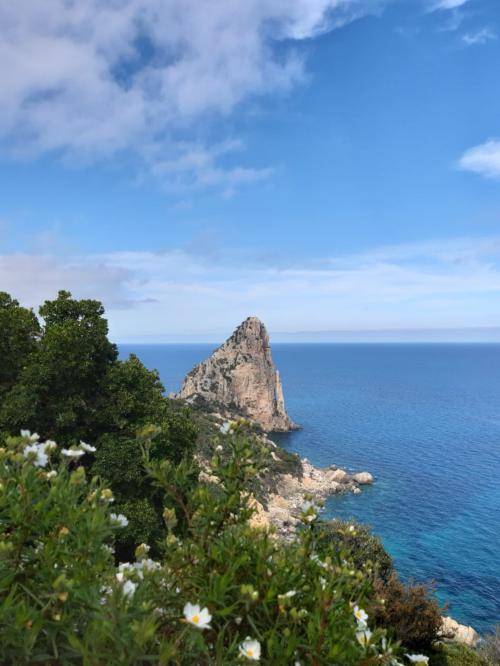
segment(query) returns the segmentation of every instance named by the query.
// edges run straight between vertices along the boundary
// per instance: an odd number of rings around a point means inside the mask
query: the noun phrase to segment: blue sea
[[[500,344],[274,344],[273,357],[281,373],[288,412],[303,430],[274,437],[281,445],[322,466],[334,463],[349,469],[371,471],[377,482],[359,495],[346,495],[329,499],[325,510],[327,515],[354,519],[367,523],[381,536],[402,577],[419,581],[435,581],[440,601],[449,603],[448,614],[484,633],[500,620]],[[122,345],[122,355],[134,350],[147,366],[158,369],[167,391],[177,390],[186,372],[212,352],[214,345]]]

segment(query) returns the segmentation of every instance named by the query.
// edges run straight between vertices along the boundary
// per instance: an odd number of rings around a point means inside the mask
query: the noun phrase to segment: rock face
[[[256,317],[249,317],[238,327],[228,340],[215,351],[212,356],[198,365],[186,376],[180,392],[177,397],[184,399],[203,398],[208,401],[218,403],[257,422],[266,431],[286,431],[298,428],[286,413],[281,381],[272,359],[268,334],[262,322]]]
[[[475,648],[480,638],[478,633],[470,626],[462,625],[450,617],[443,617],[442,620],[443,620],[440,634],[443,639],[448,641],[465,644],[465,645]]]

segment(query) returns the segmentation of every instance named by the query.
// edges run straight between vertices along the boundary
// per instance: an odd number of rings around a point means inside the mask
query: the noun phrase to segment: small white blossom
[[[57,475],[57,471],[53,470],[47,472],[46,477],[48,479],[55,478]]]
[[[261,646],[258,640],[247,637],[239,646],[239,651],[240,655],[250,660],[259,661],[261,654]]]
[[[207,608],[201,609],[198,604],[192,604],[188,602],[185,605],[183,611],[186,622],[187,622],[200,629],[210,629],[210,622],[212,617]]]
[[[218,452],[222,452],[223,450],[223,446],[219,444],[219,446],[218,444],[215,448],[215,450]]]
[[[411,655],[409,654],[405,654],[405,655],[411,662],[416,664],[419,665],[427,665],[429,662],[429,657],[425,656],[426,655],[416,654]]]
[[[306,522],[313,522],[317,517],[318,510],[318,506],[314,503],[308,500],[303,502],[301,509],[302,513],[305,514],[303,518]]]
[[[359,643],[364,647],[365,647],[370,643],[371,635],[372,637],[372,632],[368,629],[363,629],[365,630],[357,631],[356,633],[356,637]]]
[[[39,436],[36,432],[32,434],[30,430],[24,429],[20,430],[21,437],[26,438],[33,442],[37,442],[39,440]]]
[[[116,573],[116,578],[121,585],[123,594],[127,596],[132,596],[136,589],[137,585],[131,580],[125,577],[123,572]]]
[[[46,440],[44,444],[44,448],[46,452],[49,452],[55,450],[57,447],[57,445],[55,441],[51,440]]]
[[[82,441],[80,441],[80,447],[85,451],[91,453],[95,452],[97,450],[96,447],[93,446],[86,443]]]
[[[111,520],[116,523],[121,527],[126,527],[129,523],[127,517],[122,514],[118,514],[112,513],[110,515]]]
[[[231,422],[227,421],[222,424],[219,429],[222,434],[224,434],[224,435],[229,433],[231,429]]]
[[[359,628],[364,630],[367,626],[368,614],[362,609],[355,605],[353,609],[353,612],[356,619],[358,623]]]
[[[43,444],[35,444],[35,443],[25,447],[24,452],[24,456],[27,457],[31,454],[35,454],[35,458],[33,461],[34,467],[45,467],[48,462],[48,458]]]
[[[85,452],[79,449],[62,449],[61,451],[62,455],[63,455],[69,458],[78,458],[82,456]]]

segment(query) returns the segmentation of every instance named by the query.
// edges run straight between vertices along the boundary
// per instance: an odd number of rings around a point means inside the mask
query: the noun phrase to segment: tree
[[[36,316],[32,310],[20,306],[17,300],[12,299],[10,295],[4,292],[0,292],[0,401],[4,394],[12,388],[29,357],[36,350],[40,332],[40,326]]]
[[[108,327],[102,304],[94,300],[74,300],[68,291],[60,291],[55,301],[46,301],[39,311],[44,321],[43,334],[38,345],[25,359],[25,363],[14,386],[4,399],[0,414],[0,426],[7,431],[14,432],[27,427],[40,432],[45,437],[58,438],[61,443],[67,443],[85,437],[95,437],[95,408],[104,378],[118,355],[116,346],[107,339]]]

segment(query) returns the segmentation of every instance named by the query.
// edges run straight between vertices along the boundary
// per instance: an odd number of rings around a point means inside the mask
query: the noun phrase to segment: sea
[[[439,601],[449,605],[446,614],[485,633],[500,621],[500,344],[361,344],[288,343],[272,345],[273,358],[282,378],[287,411],[302,430],[273,436],[276,442],[319,466],[335,464],[350,470],[372,472],[376,482],[358,495],[348,494],[328,499],[323,515],[366,522],[381,538],[403,579],[435,584]],[[178,390],[185,373],[214,350],[215,344],[191,344],[121,345],[120,354],[136,353],[148,368],[157,368],[167,392]]]

